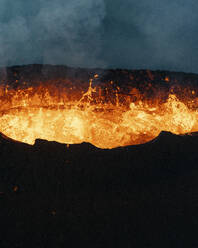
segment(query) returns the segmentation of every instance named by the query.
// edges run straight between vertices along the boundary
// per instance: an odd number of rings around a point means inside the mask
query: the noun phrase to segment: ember
[[[117,86],[111,81],[105,85],[100,84],[94,85],[94,80],[98,79],[99,75],[95,74],[86,87],[82,88],[75,86],[57,86],[49,83],[15,88],[7,85],[2,86],[0,90],[1,111],[0,120],[0,132],[13,139],[33,145],[37,138],[69,144],[88,142],[100,148],[110,148],[145,143],[155,138],[162,131],[169,131],[175,134],[183,134],[198,131],[198,99],[196,96],[196,89],[186,89],[187,94],[181,89],[178,94],[178,88],[171,87],[166,94],[160,91],[156,94],[153,89],[151,94],[148,93],[153,86],[149,84],[143,93],[137,87],[128,86],[124,89]],[[164,82],[170,82],[170,78],[166,77]]]

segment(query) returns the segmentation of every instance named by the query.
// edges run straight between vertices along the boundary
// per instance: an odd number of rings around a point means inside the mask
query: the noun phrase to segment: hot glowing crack
[[[111,148],[128,145],[141,144],[149,141],[158,136],[161,131],[169,131],[175,134],[183,134],[198,131],[198,102],[197,98],[193,97],[195,90],[190,90],[192,97],[180,97],[170,90],[167,97],[156,96],[151,99],[145,99],[141,93],[136,89],[132,87],[124,95],[118,86],[113,90],[107,87],[93,86],[93,80],[91,79],[87,90],[83,91],[78,89],[52,86],[48,84],[14,89],[5,85],[0,88],[0,99],[1,103],[0,110],[0,132],[15,140],[34,145],[35,139],[41,138],[50,141],[55,141],[67,144],[71,144],[84,142],[88,142],[100,148]],[[109,82],[110,86],[114,82]]]

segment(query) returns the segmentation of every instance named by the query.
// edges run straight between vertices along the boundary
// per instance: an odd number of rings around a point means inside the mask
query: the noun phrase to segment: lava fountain
[[[167,131],[177,134],[184,134],[198,131],[198,101],[195,88],[182,89],[175,91],[171,86],[166,93],[157,89],[148,94],[147,88],[143,93],[137,88],[130,86],[121,88],[116,86],[112,80],[106,84],[96,84],[95,81],[98,77],[97,73],[90,81],[90,82],[82,87],[63,85],[57,85],[49,82],[44,84],[35,84],[37,85],[12,87],[11,85],[2,85],[0,89],[0,132],[12,139],[30,144],[33,144],[37,138],[69,144],[88,142],[100,148],[113,148],[123,146],[145,143],[155,138],[162,131]],[[168,77],[165,81],[168,83]]]

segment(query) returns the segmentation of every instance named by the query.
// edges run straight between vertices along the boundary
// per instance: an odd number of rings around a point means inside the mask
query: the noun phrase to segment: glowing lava
[[[91,80],[87,91],[76,90],[71,92],[72,89],[56,87],[48,84],[18,89],[14,89],[8,86],[0,88],[0,99],[1,103],[0,110],[0,132],[13,139],[33,145],[37,138],[69,144],[88,142],[100,148],[112,148],[122,146],[144,143],[156,137],[162,131],[169,131],[176,134],[183,134],[198,131],[198,102],[196,98],[189,99],[181,99],[173,93],[169,92],[166,98],[162,99],[155,96],[152,100],[143,98],[137,89],[131,87],[125,96],[118,87],[113,91],[106,87],[92,86],[94,80]],[[195,90],[193,90],[191,95],[195,95]],[[114,83],[110,81],[110,86]],[[170,81],[167,77],[166,81]]]

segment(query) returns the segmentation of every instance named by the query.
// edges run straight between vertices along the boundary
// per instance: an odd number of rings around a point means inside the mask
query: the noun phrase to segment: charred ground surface
[[[34,247],[38,248],[49,247],[140,247],[198,247],[198,221],[198,155],[197,151],[198,143],[197,133],[190,135],[179,136],[166,132],[162,132],[159,137],[151,142],[137,146],[131,146],[107,150],[99,149],[87,143],[67,146],[63,144],[41,140],[37,140],[33,146],[13,141],[2,135],[0,137],[0,247],[4,248],[25,247]],[[50,79],[59,81],[66,77],[77,83],[88,81],[91,75],[98,72],[101,76],[101,81],[117,80],[117,84],[123,84],[132,83],[140,86],[142,82],[165,85],[167,76],[171,82],[196,85],[197,81],[197,75],[180,73],[114,70],[106,72],[98,70],[92,71],[80,69],[76,70],[60,66],[56,67],[36,65],[24,67],[14,67],[1,70],[1,83],[9,82],[16,88],[19,82],[25,82],[46,81]]]
[[[0,68],[0,78],[2,82],[16,82],[16,80],[25,81],[45,81],[53,79],[56,80],[62,80],[66,79],[71,80],[76,83],[89,81],[90,77],[97,73],[100,75],[100,81],[105,82],[112,80],[116,82],[120,82],[125,86],[129,83],[134,82],[132,83],[142,84],[145,82],[149,82],[162,83],[167,82],[166,80],[167,76],[171,82],[178,82],[185,85],[188,83],[193,84],[197,84],[198,75],[191,73],[175,72],[165,71],[135,70],[113,69],[109,70],[103,69],[95,69],[73,68],[65,66],[61,66],[33,64],[34,65],[16,66],[4,68]]]
[[[163,133],[154,141],[143,145],[107,150],[102,150],[88,144],[72,145],[68,148],[64,145],[53,142],[37,140],[34,146],[17,143],[1,137],[0,148],[0,203],[1,228],[0,241],[1,247],[65,247],[70,244],[74,247],[84,246],[89,247],[153,247],[157,246],[164,247],[196,247],[198,230],[198,201],[197,197],[198,193],[198,156],[197,152],[198,138],[196,134],[192,136],[178,136],[167,133]]]

